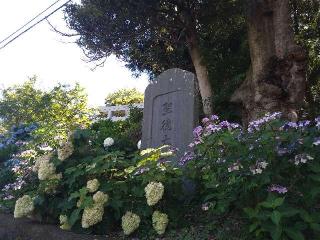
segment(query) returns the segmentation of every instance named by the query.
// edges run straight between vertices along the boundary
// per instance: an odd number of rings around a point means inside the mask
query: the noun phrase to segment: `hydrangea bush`
[[[157,149],[146,149],[140,152],[137,147],[130,154],[126,151],[119,151],[119,146],[114,146],[118,140],[108,136],[101,137],[101,131],[96,131],[97,123],[90,129],[79,130],[70,135],[69,139],[51,152],[35,157],[32,173],[37,178],[36,189],[27,192],[34,206],[33,211],[28,210],[28,214],[34,218],[43,221],[54,222],[65,230],[72,230],[82,233],[106,234],[111,231],[122,231],[124,235],[134,234],[138,236],[147,234],[156,235],[161,235],[165,233],[168,223],[173,227],[187,223],[183,219],[182,209],[188,209],[187,205],[183,208],[184,200],[181,174],[183,169],[175,167],[166,157],[173,155],[174,150],[169,146],[164,146]],[[169,219],[182,219],[180,221],[170,223]],[[23,217],[27,214],[20,214],[15,217]],[[18,200],[15,207],[19,207]],[[104,139],[99,143],[99,139]]]
[[[202,125],[194,129],[194,141],[189,145],[190,149],[178,162],[172,162],[175,149],[171,146],[163,146],[157,149],[148,149],[138,150],[137,143],[140,138],[129,149],[121,147],[123,143],[114,135],[105,134],[114,131],[106,128],[106,122],[96,123],[89,129],[79,130],[73,133],[65,144],[47,154],[36,157],[35,163],[31,169],[37,180],[36,189],[25,188],[23,200],[16,201],[17,217],[30,216],[59,224],[62,229],[86,233],[102,234],[121,231],[123,235],[127,235],[151,239],[176,229],[193,226],[206,226],[210,235],[217,239],[316,239],[320,234],[320,158],[320,118],[310,121],[305,120],[296,123],[282,121],[280,113],[274,113],[250,123],[246,130],[237,124],[219,120],[218,116],[202,119]],[[61,158],[61,150],[64,146],[64,153]],[[225,238],[221,237],[221,232],[225,232]]]
[[[320,210],[319,206],[320,200],[320,117],[312,121],[289,122],[281,121],[281,113],[274,113],[250,123],[247,129],[243,129],[237,124],[233,124],[226,121],[220,121],[217,116],[203,119],[202,125],[194,129],[194,141],[190,145],[190,151],[179,161],[180,165],[184,166],[189,175],[197,184],[204,211],[217,216],[239,216],[243,225],[242,230],[246,233],[247,239],[316,239],[320,234]]]

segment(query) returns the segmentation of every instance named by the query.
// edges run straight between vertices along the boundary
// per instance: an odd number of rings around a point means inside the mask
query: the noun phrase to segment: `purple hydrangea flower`
[[[209,118],[203,118],[201,122],[203,123],[201,124],[205,124],[204,125],[208,123],[210,120]]]
[[[268,190],[270,192],[276,192],[280,194],[284,194],[288,192],[288,189],[285,187],[280,185],[274,184],[270,186]]]
[[[202,126],[200,126],[196,127],[193,131],[194,138],[195,137],[197,138],[200,137],[203,131],[203,130]]]
[[[313,143],[313,145],[317,146],[320,145],[320,137],[318,138],[316,138]]]
[[[307,120],[302,121],[298,122],[298,127],[300,128],[304,128],[310,125],[311,123],[311,121]]]
[[[194,152],[186,152],[183,157],[179,160],[178,164],[181,166],[183,166],[190,161],[194,159],[195,155]]]
[[[319,130],[320,128],[320,117],[319,115],[316,119],[315,117],[316,126]]]
[[[289,122],[285,123],[281,128],[280,126],[280,130],[287,130],[291,128],[296,129],[298,128],[298,124],[294,122]]]
[[[211,121],[218,121],[219,119],[220,118],[216,115],[212,115],[210,118]]]
[[[257,130],[260,130],[260,127],[265,124],[269,122],[280,118],[282,114],[280,112],[276,112],[272,114],[266,114],[263,118],[255,120],[255,121],[250,122],[248,128],[248,132],[251,133]]]
[[[229,128],[227,129],[231,128],[231,124],[227,121],[223,121],[219,123],[219,126],[222,128]]]
[[[221,130],[221,127],[218,125],[213,124],[209,124],[206,128],[206,130],[212,132],[210,133],[215,133]]]

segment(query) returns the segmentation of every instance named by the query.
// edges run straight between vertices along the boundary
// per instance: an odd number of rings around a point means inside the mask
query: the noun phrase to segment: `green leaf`
[[[284,201],[285,198],[269,198],[268,200],[260,203],[259,205],[266,208],[270,208],[274,209],[282,205]]]
[[[281,218],[281,214],[280,212],[275,210],[276,211],[273,211],[271,215],[271,219],[274,224],[278,226],[280,222]]]
[[[302,233],[299,231],[293,228],[287,228],[286,230],[285,228],[285,233],[293,240],[303,240],[305,239]]]
[[[256,216],[256,214],[257,214],[255,209],[251,208],[245,208],[243,209],[246,214],[247,214],[249,218],[252,218]]]
[[[277,227],[270,233],[273,240],[277,240],[281,239],[282,232],[282,228],[281,227]]]
[[[276,198],[273,202],[273,209],[274,209],[282,205],[284,201],[284,198]]]
[[[300,215],[303,220],[308,223],[312,223],[313,222],[313,218],[312,217],[308,212],[304,210],[300,210]]]
[[[211,199],[216,197],[216,194],[211,194],[207,195],[204,199],[203,202],[207,202],[208,200],[212,200]]]
[[[250,233],[257,229],[259,225],[259,223],[254,223],[249,226],[249,231]]]
[[[68,220],[69,220],[69,224],[72,226],[74,225],[79,218],[79,216],[81,209],[77,209],[73,211]]]
[[[310,225],[311,229],[313,229],[315,231],[320,232],[320,224],[316,223],[311,223]]]
[[[281,210],[281,215],[284,217],[291,217],[301,212],[297,209],[291,208],[287,208],[283,210]]]

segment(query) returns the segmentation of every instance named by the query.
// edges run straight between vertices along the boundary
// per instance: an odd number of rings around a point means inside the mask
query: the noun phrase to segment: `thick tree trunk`
[[[301,106],[304,100],[306,88],[306,56],[305,51],[294,42],[294,35],[290,15],[289,0],[249,0],[248,27],[248,35],[251,59],[251,66],[247,73],[246,79],[240,88],[236,90],[231,99],[234,102],[241,103],[243,107],[243,119],[244,123],[256,119],[267,112],[282,111],[285,117],[293,121],[297,119],[297,112]]]

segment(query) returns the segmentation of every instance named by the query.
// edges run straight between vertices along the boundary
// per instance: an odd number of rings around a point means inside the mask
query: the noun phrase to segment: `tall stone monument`
[[[176,68],[167,70],[157,77],[156,81],[148,86],[145,92],[143,118],[142,141],[142,149],[153,147],[157,147],[168,144],[179,149],[177,155],[178,158],[182,156],[187,149],[188,144],[192,142],[193,138],[193,129],[198,122],[198,97],[196,93],[196,79],[195,74]]]

